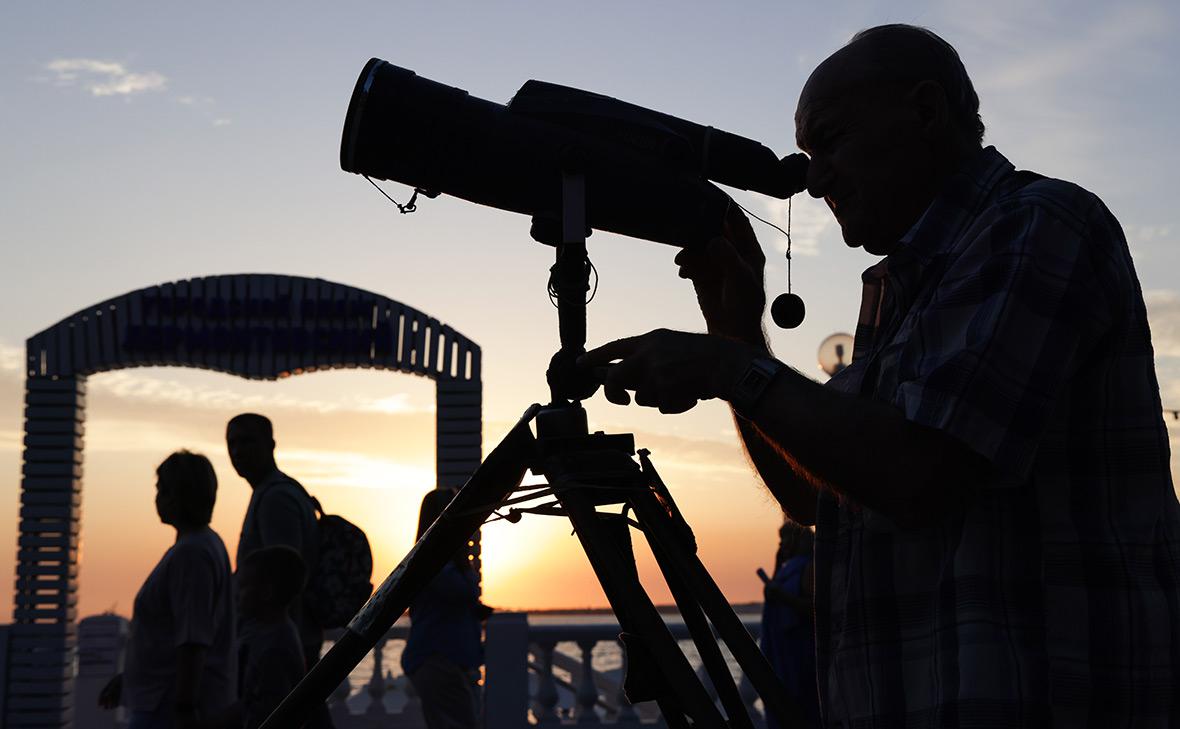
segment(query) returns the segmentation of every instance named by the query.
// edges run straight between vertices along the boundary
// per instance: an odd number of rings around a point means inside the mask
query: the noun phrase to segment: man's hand
[[[660,329],[643,335],[614,341],[590,351],[578,359],[579,365],[585,367],[605,367],[618,359],[619,363],[608,368],[604,383],[604,394],[610,402],[625,405],[631,402],[628,390],[635,391],[635,404],[657,408],[664,413],[681,413],[691,408],[700,400],[716,398],[729,399],[734,386],[754,358],[765,352],[759,347],[719,336],[686,333]]]
[[[765,339],[762,329],[762,320],[765,307],[764,275],[765,257],[748,220],[736,205],[731,205],[723,230],[723,236],[709,241],[704,245],[682,249],[674,260],[680,267],[679,276],[692,281],[700,307],[710,333],[741,340],[765,349]]]
[[[120,704],[123,679],[122,673],[114,675],[100,691],[98,698],[98,705],[102,708],[108,710],[117,708]]]

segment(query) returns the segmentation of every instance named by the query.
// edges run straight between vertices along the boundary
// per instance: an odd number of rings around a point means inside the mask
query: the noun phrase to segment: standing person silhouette
[[[611,366],[604,382],[606,398],[680,413],[711,397],[729,401],[742,442],[765,484],[794,522],[815,526],[815,603],[818,679],[825,727],[1174,727],[1180,725],[1180,522],[1146,309],[1126,239],[1116,219],[1098,197],[1074,184],[1015,168],[996,148],[984,145],[979,99],[955,48],[926,28],[889,24],[860,32],[811,72],[794,112],[797,144],[808,155],[807,190],[827,203],[847,244],[882,258],[860,276],[862,298],[851,363],[823,387],[772,357],[763,329],[765,257],[745,217],[733,208],[722,237],[677,253],[682,275],[693,282],[708,334],[659,330],[606,344],[580,358],[586,368]]]
[[[292,547],[309,567],[317,564],[319,555],[319,535],[315,511],[310,497],[299,483],[278,469],[275,459],[275,444],[272,422],[264,416],[252,413],[236,415],[227,423],[226,442],[231,462],[235,470],[251,487],[252,493],[243,522],[235,563],[240,566],[251,553],[261,548],[282,545]],[[301,594],[292,601],[289,612],[298,629],[308,668],[318,660],[324,637],[323,627],[317,625],[303,605]]]
[[[176,539],[146,579],[135,598],[123,673],[114,677],[100,693],[99,705],[109,709],[122,704],[131,710],[127,729],[185,729],[201,727],[205,718],[227,708],[234,700],[235,676],[233,590],[229,558],[221,538],[209,527],[216,496],[217,478],[207,457],[181,450],[171,455],[157,467],[156,509],[162,523],[175,527]]]
[[[482,662],[481,623],[491,611],[480,602],[479,576],[471,565],[465,545],[414,599],[409,608],[411,623],[409,636],[401,658],[402,667],[419,696],[428,729],[475,729],[479,724],[478,670]],[[427,492],[421,503],[417,538],[421,538],[455,495],[455,489],[441,488]]]
[[[793,702],[799,706],[811,727],[819,727],[813,615],[813,540],[811,530],[785,519],[779,531],[779,546],[776,552],[773,575],[767,575],[760,567],[758,573],[764,583],[764,600],[761,624],[761,648]],[[772,715],[766,715],[768,729],[781,729]]]

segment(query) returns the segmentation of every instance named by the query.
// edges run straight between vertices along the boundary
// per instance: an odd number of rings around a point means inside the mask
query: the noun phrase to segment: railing
[[[601,621],[580,621],[576,623],[543,623],[529,626],[530,660],[528,666],[534,687],[530,695],[531,720],[540,725],[561,723],[608,724],[621,729],[660,722],[659,710],[652,701],[631,706],[624,695],[622,681],[626,671],[627,656],[618,643],[619,625],[612,619],[606,618]],[[761,705],[748,682],[741,680],[741,696],[757,726],[763,725]],[[692,643],[682,643],[710,697],[717,698],[711,682],[700,665]],[[678,641],[688,641],[690,637],[685,624],[669,621],[669,630]],[[756,622],[745,625],[756,638],[759,626]],[[575,651],[561,650],[562,645]]]
[[[661,716],[653,701],[632,706],[625,698],[622,686],[626,657],[618,644],[619,625],[612,619],[577,618],[577,622],[556,622],[562,618],[535,618],[531,623],[525,613],[498,613],[488,620],[485,648],[484,713],[485,729],[517,729],[525,725],[602,724],[621,729],[659,724]],[[378,726],[414,729],[424,726],[417,697],[399,666],[388,665],[400,651],[390,649],[389,642],[404,642],[409,627],[399,622],[374,649],[371,669],[365,661],[350,677],[349,686],[338,689],[331,704],[337,729],[359,729]],[[761,704],[751,686],[743,678],[739,690],[757,726],[763,725]],[[683,645],[710,695],[716,698],[712,685],[700,666],[690,642]],[[668,623],[675,639],[689,641],[688,629],[679,622]],[[758,622],[745,621],[748,629],[757,638]]]
[[[621,690],[626,658],[617,641],[619,626],[610,616],[534,616],[531,621],[526,613],[497,613],[487,621],[483,689],[484,729],[519,729],[530,724],[553,727],[568,724],[599,724],[612,729],[652,729],[663,725],[654,701],[631,706]],[[396,624],[328,700],[336,729],[425,729],[419,701],[400,666],[400,654],[409,631],[408,620]],[[91,713],[104,726],[121,727],[120,716],[78,704],[77,727],[100,726],[85,720]],[[743,680],[739,690],[758,728],[763,725],[761,705],[749,684]],[[76,697],[91,703],[98,686],[106,681],[91,668]],[[691,643],[681,643],[713,699],[712,685],[701,669]],[[690,638],[684,624],[670,619],[669,627],[674,637],[685,642]],[[746,626],[756,638],[759,624],[746,618]],[[95,647],[79,646],[85,654],[100,658]],[[116,656],[102,656],[107,665],[122,665]]]

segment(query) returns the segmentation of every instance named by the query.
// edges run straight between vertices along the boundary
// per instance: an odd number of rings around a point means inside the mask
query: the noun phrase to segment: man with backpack
[[[227,424],[226,441],[231,462],[236,472],[248,482],[253,491],[243,523],[235,563],[240,566],[250,554],[259,549],[279,545],[286,545],[296,550],[310,568],[319,563],[320,538],[313,499],[299,483],[278,469],[274,455],[275,445],[272,422],[264,416],[252,412],[234,416]],[[289,614],[298,629],[308,669],[318,660],[324,637],[324,628],[313,619],[302,594],[290,604]]]
[[[324,629],[344,626],[371,595],[372,554],[367,538],[362,530],[341,516],[325,514],[320,504],[302,485],[279,470],[274,457],[275,444],[271,420],[259,414],[245,413],[233,417],[227,425],[226,438],[230,460],[236,472],[247,481],[253,490],[244,520],[237,551],[236,564],[240,567],[251,554],[263,548],[285,545],[298,552],[307,568],[307,578],[301,592],[289,605],[288,614],[298,630],[307,670],[318,661],[324,640]],[[310,729],[330,729],[333,722],[322,704],[306,725]],[[247,618],[239,627],[246,639],[254,627]]]

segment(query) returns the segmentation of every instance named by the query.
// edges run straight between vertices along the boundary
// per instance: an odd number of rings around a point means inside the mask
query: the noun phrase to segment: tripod
[[[656,701],[670,729],[754,729],[712,630],[724,641],[772,715],[785,727],[802,725],[800,712],[787,698],[779,680],[697,556],[694,536],[644,450],[636,452],[632,434],[589,433],[581,400],[593,393],[598,383],[574,364],[585,343],[585,295],[590,282],[585,243],[585,190],[582,175],[566,173],[563,180],[563,212],[559,234],[552,222],[534,218],[533,237],[558,249],[551,283],[558,305],[562,348],[552,359],[547,375],[553,403],[530,407],[350,623],[341,638],[265,722],[262,729],[285,729],[299,725],[353,669],[457,550],[498,508],[509,508],[506,518],[515,521],[525,512],[568,517],[619,622],[628,668],[623,687],[629,702]],[[632,527],[644,533],[724,709],[718,710],[638,579],[631,540]],[[528,470],[547,479],[543,486],[520,487]],[[551,497],[539,506],[519,505]]]

